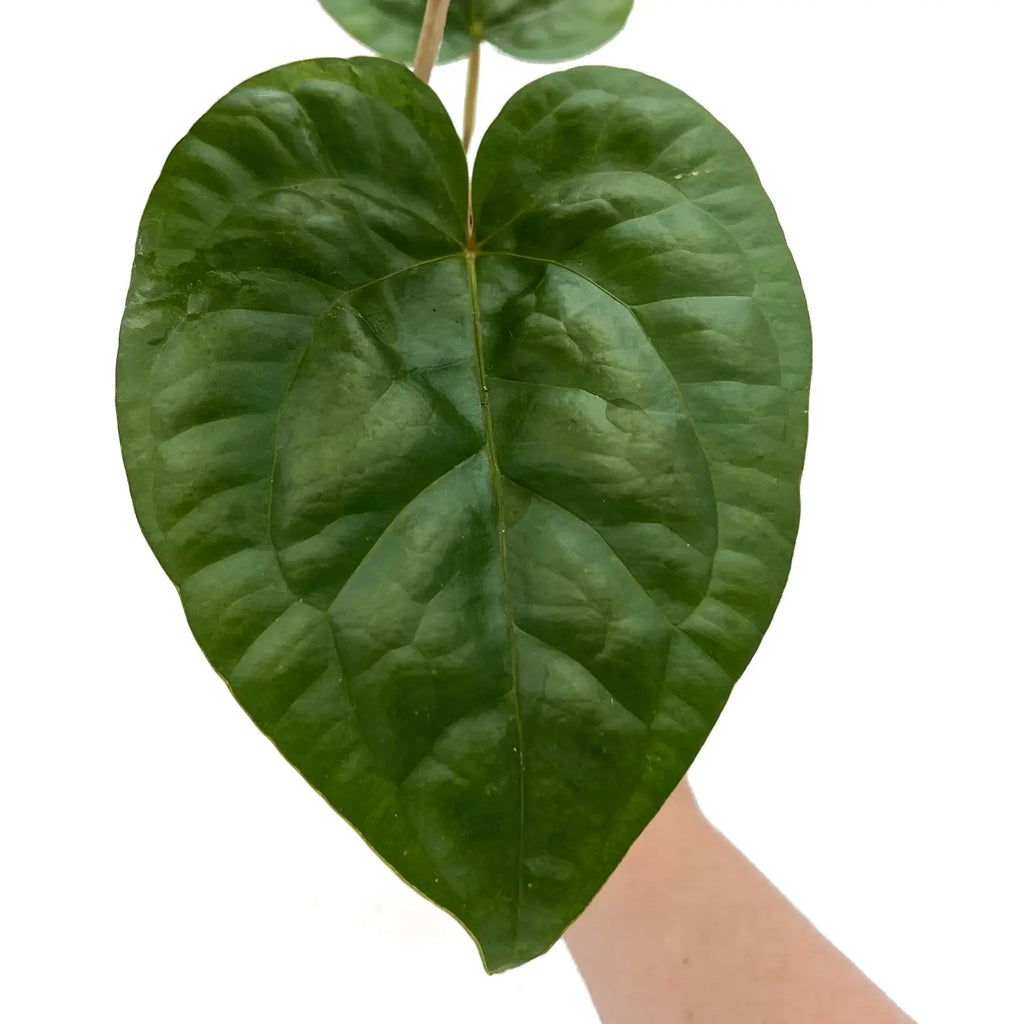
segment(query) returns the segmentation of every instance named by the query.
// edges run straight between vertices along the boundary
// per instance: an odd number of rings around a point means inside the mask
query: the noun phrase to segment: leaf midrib
[[[519,699],[519,663],[512,603],[506,532],[506,522],[501,490],[502,474],[498,460],[490,406],[477,277],[475,252],[466,249],[464,253],[470,290],[474,349],[477,365],[482,416],[485,436],[485,450],[493,484],[497,530],[497,538],[509,653],[513,712],[516,725],[516,746],[519,763],[519,840],[516,864],[517,893],[514,912],[514,941],[518,941],[520,912],[523,896],[523,867],[525,847],[525,753],[522,714]]]

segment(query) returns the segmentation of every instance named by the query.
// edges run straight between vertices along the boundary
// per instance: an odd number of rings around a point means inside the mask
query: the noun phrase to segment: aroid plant
[[[471,57],[465,136],[471,133],[482,40],[531,61],[575,57],[611,38],[629,14],[630,0],[454,0],[445,31],[445,0],[322,0],[343,27],[389,58],[414,61],[417,74],[388,58],[304,60],[256,75],[218,101],[171,152],[142,218],[118,357],[117,406],[125,462],[140,526],[180,595],[197,642],[255,723],[309,782],[403,878],[467,927],[491,972],[519,965],[549,948],[589,902],[690,765],[767,628],[785,583],[796,532],[810,365],[810,333],[799,279],[774,212],[742,147],[706,110],[672,86],[632,71],[587,66],[542,77],[514,96],[484,135],[470,179],[460,138],[427,80],[436,57]]]

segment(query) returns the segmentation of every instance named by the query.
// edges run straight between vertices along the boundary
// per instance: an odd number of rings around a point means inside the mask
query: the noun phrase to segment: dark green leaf
[[[442,63],[466,56],[481,39],[516,58],[540,62],[571,60],[601,47],[620,31],[632,10],[633,0],[451,0],[441,57]],[[409,64],[413,59],[424,14],[426,0],[320,0],[323,7],[355,39],[381,55]]]
[[[410,883],[466,924],[492,971],[518,964],[547,949],[585,906],[691,763],[768,624],[784,586],[797,525],[809,368],[809,335],[800,283],[772,209],[742,148],[702,109],[672,87],[629,71],[584,68],[542,79],[515,96],[483,140],[474,178],[476,240],[466,242],[467,171],[458,138],[436,96],[399,65],[371,58],[290,64],[248,81],[215,105],[172,152],[143,216],[118,360],[118,416],[131,489],[143,531],[179,590],[196,639],[246,711],[300,772]]]

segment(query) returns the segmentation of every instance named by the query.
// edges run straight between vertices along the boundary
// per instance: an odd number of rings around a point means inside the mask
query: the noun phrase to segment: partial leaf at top
[[[797,524],[809,370],[809,335],[800,284],[773,211],[742,148],[704,110],[673,88],[635,73],[594,67],[546,77],[515,96],[483,139],[473,179],[475,237],[466,239],[468,178],[459,140],[436,96],[399,64],[373,59],[308,61],[261,74],[220,100],[173,150],[144,212],[118,358],[117,409],[128,479],[143,532],[179,590],[192,631],[245,710],[298,770],[409,883],[457,917],[476,939],[490,971],[518,965],[548,948],[587,904],[688,767],[768,626],[787,575]]]
[[[571,60],[597,49],[621,31],[631,11],[634,0],[451,0],[440,60],[444,62],[463,58],[482,40],[521,60],[542,62]],[[410,65],[414,55],[425,10],[425,0],[319,0],[324,8],[352,37],[379,54]]]

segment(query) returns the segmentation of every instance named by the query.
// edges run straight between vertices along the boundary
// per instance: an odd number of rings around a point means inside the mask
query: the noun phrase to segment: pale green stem
[[[432,70],[437,60],[444,32],[450,0],[427,0],[422,28],[414,60],[413,73],[425,83],[429,82]]]
[[[463,144],[464,150],[468,152],[474,131],[476,120],[476,113],[479,85],[481,49],[479,38],[469,56],[464,113]]]

